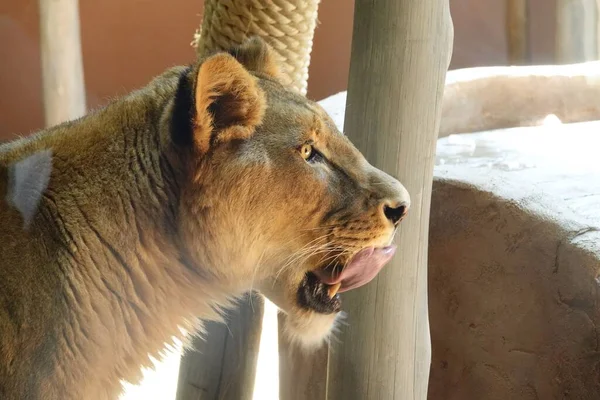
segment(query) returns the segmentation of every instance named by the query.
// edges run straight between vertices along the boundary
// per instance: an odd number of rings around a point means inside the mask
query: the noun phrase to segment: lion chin
[[[300,312],[296,314],[287,314],[283,319],[283,333],[289,342],[305,351],[310,352],[314,351],[329,343],[337,332],[339,325],[345,320],[345,313],[341,312],[334,314],[322,314],[314,312]]]

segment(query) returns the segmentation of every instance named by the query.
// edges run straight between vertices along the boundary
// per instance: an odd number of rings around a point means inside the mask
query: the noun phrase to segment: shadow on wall
[[[195,56],[190,44],[193,34],[201,20],[203,0],[172,0],[167,6],[165,2],[134,0],[106,0],[102,2],[80,1],[80,7],[84,69],[88,108],[94,108],[106,104],[110,99],[128,92],[147,83],[151,78],[171,66],[189,63]],[[39,47],[38,2],[33,0],[4,1],[0,6],[0,39],[3,44],[0,51],[0,140],[15,138],[17,134],[25,135],[43,127],[43,120]],[[308,97],[318,100],[346,89],[348,74],[354,5],[352,0],[323,0],[320,6],[311,64]],[[455,28],[455,50],[451,68],[487,65],[502,65],[506,63],[506,43],[504,31],[505,0],[450,0]],[[531,37],[533,62],[539,63],[550,62],[553,49],[554,0],[531,0],[532,14],[532,26]]]

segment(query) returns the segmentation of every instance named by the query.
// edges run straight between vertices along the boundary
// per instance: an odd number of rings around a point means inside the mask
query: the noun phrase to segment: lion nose
[[[385,216],[392,224],[397,225],[406,215],[408,213],[409,205],[408,203],[403,201],[401,202],[389,202],[389,201],[383,204],[383,212]]]
[[[408,213],[411,203],[409,194],[405,187],[398,181],[392,178],[382,191],[381,185],[379,188],[380,190],[380,209],[384,217],[396,227],[404,218]]]
[[[371,181],[372,187],[371,198],[375,201],[374,205],[378,207],[379,218],[389,221],[392,225],[397,226],[402,221],[409,211],[411,203],[411,198],[409,192],[399,180],[380,170],[373,168],[373,172],[371,176]]]

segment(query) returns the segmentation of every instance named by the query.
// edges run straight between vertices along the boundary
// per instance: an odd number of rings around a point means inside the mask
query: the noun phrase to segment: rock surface
[[[430,229],[429,270],[430,313],[433,354],[429,399],[600,399],[600,350],[598,296],[598,276],[600,265],[600,164],[595,153],[600,146],[600,122],[515,129],[444,138],[439,140]]]

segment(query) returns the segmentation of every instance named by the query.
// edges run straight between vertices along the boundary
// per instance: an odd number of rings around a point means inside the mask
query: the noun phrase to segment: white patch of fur
[[[21,213],[23,220],[24,228],[28,227],[37,211],[39,203],[49,183],[52,167],[52,150],[43,150],[32,155],[10,166],[9,173],[9,188],[7,194],[7,201]]]
[[[307,351],[314,351],[335,338],[335,333],[339,332],[339,325],[345,320],[345,314],[341,312],[336,314],[320,314],[313,312],[300,316],[285,317],[284,332],[290,342]]]

